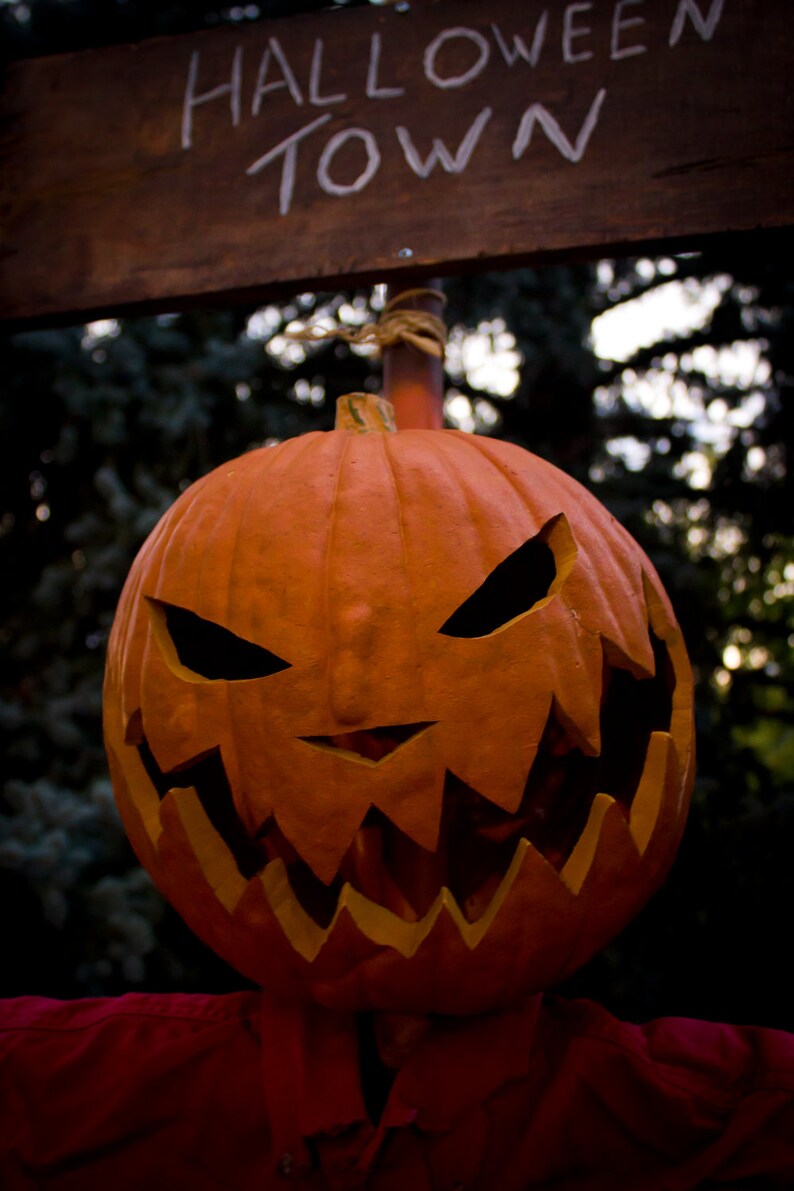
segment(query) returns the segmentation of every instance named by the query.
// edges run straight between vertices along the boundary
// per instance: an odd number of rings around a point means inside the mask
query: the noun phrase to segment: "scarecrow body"
[[[179,1191],[275,1191],[295,1183],[309,1191],[407,1191],[685,1191],[706,1187],[788,1190],[794,1183],[794,1039],[777,1031],[735,1028],[671,1018],[640,1027],[619,1022],[591,1002],[530,999],[514,1009],[434,1025],[398,1074],[378,1126],[370,1123],[361,1095],[354,1019],[339,1012],[281,1007],[255,991],[222,997],[137,995],[71,1004],[21,999],[7,1015],[1,1038],[0,1185],[7,1191],[128,1191],[160,1186]]]
[[[177,1189],[276,1187],[299,1177],[308,1189],[368,1186],[376,1191],[682,1190],[706,1185],[791,1186],[794,1181],[794,1043],[783,1033],[668,1020],[641,1027],[622,1024],[589,1002],[541,1002],[539,994],[584,962],[632,917],[665,876],[683,828],[693,771],[692,682],[679,628],[654,569],[636,544],[593,498],[559,471],[514,447],[441,430],[389,433],[388,412],[375,398],[342,398],[342,428],[245,455],[194,484],[164,517],[140,552],[123,593],[110,642],[105,696],[106,736],[117,797],[132,844],[163,892],[204,940],[268,992],[218,997],[138,996],[66,1006],[24,999],[6,1016],[3,1188],[88,1191],[162,1185]],[[432,1020],[399,1069],[381,1114],[370,1120],[356,1023],[387,1012]]]

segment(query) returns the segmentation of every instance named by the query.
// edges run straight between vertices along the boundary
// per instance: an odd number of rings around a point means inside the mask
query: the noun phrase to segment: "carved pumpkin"
[[[661,882],[683,830],[693,764],[691,676],[681,636],[660,581],[638,545],[590,494],[551,465],[512,445],[453,431],[372,432],[338,429],[250,452],[193,484],[161,519],[134,563],[119,605],[110,643],[105,691],[106,735],[118,804],[135,849],[165,895],[199,935],[240,971],[277,994],[344,1009],[456,1014],[484,1011],[555,983],[582,963],[628,921]],[[377,399],[342,398],[351,425],[367,430]]]

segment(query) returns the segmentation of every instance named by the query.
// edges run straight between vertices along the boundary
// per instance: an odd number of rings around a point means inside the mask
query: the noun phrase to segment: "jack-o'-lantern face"
[[[597,501],[564,474],[516,447],[451,431],[366,433],[337,429],[246,454],[194,484],[168,512],[143,546],[123,592],[111,638],[105,693],[107,740],[117,797],[131,841],[163,892],[201,937],[246,975],[278,993],[340,1008],[453,1013],[481,1012],[556,982],[589,957],[632,917],[665,875],[683,828],[693,763],[691,677],[680,633],[658,579],[643,552]]]

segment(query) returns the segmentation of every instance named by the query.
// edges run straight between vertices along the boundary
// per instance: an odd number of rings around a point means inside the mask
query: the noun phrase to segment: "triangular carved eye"
[[[190,671],[182,677],[197,677],[205,679],[234,681],[266,677],[288,668],[290,664],[268,650],[238,636],[222,626],[181,607],[150,598],[148,603],[152,613],[155,630],[167,661],[174,668]]]
[[[560,513],[548,522],[539,533],[525,542],[502,561],[444,623],[439,631],[445,635],[462,638],[474,638],[487,636],[526,613],[543,605],[556,593],[569,573],[576,556],[576,549],[566,518]]]

